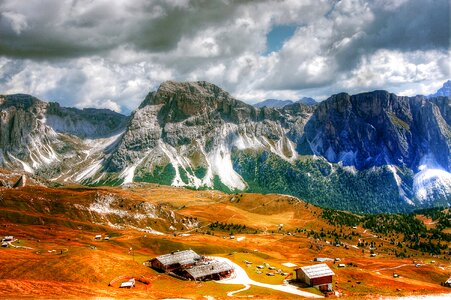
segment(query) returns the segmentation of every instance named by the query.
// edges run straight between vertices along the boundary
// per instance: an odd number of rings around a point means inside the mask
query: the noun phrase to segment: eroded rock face
[[[235,99],[217,86],[204,82],[192,82],[186,83],[164,82],[155,93],[150,93],[139,108],[132,116],[126,132],[107,165],[108,171],[115,172],[123,170],[132,164],[150,172],[156,165],[171,163],[177,171],[186,172],[198,168],[206,169],[206,177],[200,178],[188,177],[189,183],[196,185],[211,185],[216,175],[225,180],[227,176],[234,178],[229,182],[231,188],[242,188],[246,185],[234,171],[231,165],[230,154],[233,148],[246,149],[266,149],[276,152],[286,159],[295,158],[294,143],[288,139],[287,134],[291,129],[301,131],[304,122],[299,122],[299,116],[305,121],[313,110],[299,104],[293,105],[285,110],[266,108],[259,109]],[[228,173],[221,174],[222,163],[228,165]],[[184,184],[176,173],[175,184]]]
[[[72,165],[86,155],[82,155],[83,151],[89,151],[89,147],[85,145],[82,139],[108,137],[124,129],[128,117],[106,110],[89,109],[81,110],[70,108],[63,108],[55,103],[47,103],[29,95],[21,94],[0,96],[0,166],[13,169],[18,168],[31,173],[36,173],[50,176],[57,175],[64,169],[75,171]]]
[[[45,115],[45,109],[47,104],[33,97],[19,94],[20,95],[6,96],[0,96],[0,147],[5,150],[16,151],[29,142],[30,134],[34,131],[42,131],[45,135],[44,129],[41,125]]]
[[[325,157],[332,162],[342,162],[346,165],[351,165],[361,169],[388,164],[405,165],[414,169],[418,167],[419,160],[428,153],[432,153],[446,170],[450,171],[450,140],[449,135],[450,129],[435,101],[445,102],[449,102],[449,98],[433,99],[429,100],[422,96],[412,97],[399,97],[384,91],[377,91],[358,95],[338,94],[321,103],[306,126],[306,138],[311,142],[314,153]]]

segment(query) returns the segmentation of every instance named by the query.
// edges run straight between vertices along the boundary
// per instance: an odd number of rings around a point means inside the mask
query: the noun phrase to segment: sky
[[[0,94],[27,93],[47,101],[56,101],[64,106],[108,108],[126,114],[136,109],[149,91],[156,90],[161,83],[167,80],[187,81],[204,80],[220,86],[235,97],[248,103],[254,103],[268,98],[285,99],[298,99],[307,95],[321,101],[338,92],[356,93],[379,89],[383,89],[402,95],[431,94],[451,77],[450,22],[450,0],[276,0],[272,1],[230,0],[29,0],[0,0]]]

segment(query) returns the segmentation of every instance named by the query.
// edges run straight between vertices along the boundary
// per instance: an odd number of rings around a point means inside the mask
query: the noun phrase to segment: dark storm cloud
[[[221,26],[229,20],[240,6],[250,1],[183,1],[131,1],[126,4],[119,4],[108,1],[72,1],[48,0],[42,2],[38,1],[32,2],[25,1],[21,3],[6,1],[0,5],[0,55],[12,57],[29,58],[79,57],[87,55],[101,54],[109,50],[125,45],[149,52],[156,52],[169,51],[174,48],[183,36],[192,36],[198,31],[213,26]],[[36,13],[42,10],[46,13]]]

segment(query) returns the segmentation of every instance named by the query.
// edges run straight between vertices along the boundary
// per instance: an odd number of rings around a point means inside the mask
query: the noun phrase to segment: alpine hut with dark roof
[[[183,268],[187,268],[194,265],[199,261],[203,259],[203,257],[199,255],[195,252],[191,250],[186,250],[182,251],[177,251],[167,254],[156,257],[151,260],[151,266],[155,269],[164,272],[169,272]]]

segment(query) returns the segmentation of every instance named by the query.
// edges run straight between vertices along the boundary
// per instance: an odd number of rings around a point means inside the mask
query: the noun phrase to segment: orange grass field
[[[431,257],[411,250],[412,258],[396,258],[389,249],[395,247],[386,241],[376,257],[369,257],[369,250],[352,247],[358,243],[358,236],[346,241],[351,247],[345,249],[307,236],[307,230],[340,230],[346,233],[357,231],[361,239],[371,238],[385,242],[385,237],[374,238],[372,233],[346,227],[336,228],[321,218],[322,209],[285,195],[236,194],[230,195],[215,191],[200,191],[147,184],[138,184],[128,187],[83,188],[79,187],[51,189],[37,186],[14,189],[0,188],[0,236],[12,235],[18,240],[11,244],[15,247],[0,248],[0,298],[137,298],[171,298],[204,299],[208,296],[218,299],[230,299],[226,293],[240,289],[242,285],[226,285],[213,282],[195,282],[183,281],[155,271],[142,264],[150,258],[176,250],[193,249],[200,254],[226,257],[245,268],[251,279],[269,284],[283,284],[284,276],[277,275],[272,277],[255,273],[256,264],[267,263],[290,273],[294,269],[286,267],[282,263],[290,262],[300,266],[312,264],[315,257],[339,257],[346,267],[340,268],[332,262],[327,262],[334,272],[334,288],[345,299],[372,299],[376,296],[399,296],[450,293],[451,289],[439,285],[450,276],[451,268],[449,260]],[[293,299],[299,296],[253,286],[249,290],[235,294],[235,298],[250,297],[257,299]],[[117,281],[110,287],[108,283],[121,276],[143,277],[148,284],[138,282],[133,289],[119,289]],[[132,214],[141,208],[144,203],[152,204],[154,214],[138,218],[122,217],[121,212]],[[99,195],[109,195],[108,210],[102,212],[86,209],[94,203]],[[239,224],[246,229],[234,230],[235,239],[230,239],[230,228],[222,230],[208,225],[217,221],[224,224]],[[110,240],[94,240],[97,234],[110,236]],[[245,267],[244,260],[253,261],[253,267]],[[312,288],[302,287],[303,290],[316,293]],[[401,276],[393,279],[393,272]]]

